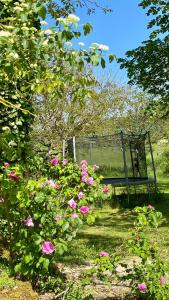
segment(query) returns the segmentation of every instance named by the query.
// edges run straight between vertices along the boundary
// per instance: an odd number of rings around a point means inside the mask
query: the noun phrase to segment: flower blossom
[[[19,176],[16,175],[15,171],[10,171],[9,175],[8,176],[9,178],[15,181],[18,181],[19,180]]]
[[[153,210],[154,210],[154,207],[150,204],[146,207]]]
[[[24,222],[27,227],[34,227],[34,225],[32,217],[28,217]]]
[[[78,204],[74,201],[73,197],[72,199],[68,201],[68,205],[73,209],[76,209],[77,205]]]
[[[67,165],[68,164],[68,160],[66,159],[65,159],[62,161],[63,165]]]
[[[87,206],[83,206],[80,208],[80,212],[83,214],[87,214],[90,210],[91,209]]]
[[[93,185],[94,181],[93,177],[88,177],[87,182],[88,185]]]
[[[81,165],[87,165],[87,161],[86,160],[82,160],[81,163]]]
[[[41,247],[43,253],[46,254],[50,254],[54,252],[55,250],[55,248],[53,244],[49,241],[45,241],[42,245],[42,249]]]
[[[75,213],[71,215],[71,218],[74,219],[78,218],[78,215]]]
[[[82,174],[82,178],[83,177],[89,176],[88,175],[87,171],[82,171],[81,176]]]
[[[160,284],[164,284],[165,280],[163,276],[161,276],[159,280],[160,282]]]
[[[83,198],[84,197],[84,193],[82,191],[78,193],[78,196],[77,196],[79,200]]]
[[[10,163],[9,162],[5,162],[4,165],[5,168],[10,167]]]
[[[99,254],[100,257],[108,257],[109,255],[109,253],[105,251],[101,251]]]
[[[103,193],[108,193],[109,192],[109,188],[108,187],[104,187],[102,190]]]
[[[51,165],[56,166],[57,165],[59,161],[58,158],[52,158],[54,159],[50,160]]]
[[[82,171],[87,172],[87,165],[83,164],[81,168]]]
[[[88,179],[88,177],[86,176],[82,176],[81,179],[82,182],[87,183]]]
[[[54,181],[50,179],[46,181],[48,182],[48,184],[55,189],[60,189],[60,185],[59,184],[54,182]]]
[[[147,289],[147,287],[145,283],[140,283],[142,284],[138,284],[138,288],[140,292],[145,293]]]

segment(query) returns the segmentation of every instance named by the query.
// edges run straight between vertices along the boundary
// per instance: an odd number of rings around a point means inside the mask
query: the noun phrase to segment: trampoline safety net
[[[143,178],[147,177],[147,171],[146,156],[145,145],[147,134],[137,135],[130,135],[126,134],[122,133],[111,135],[102,136],[84,137],[79,137],[68,139],[66,142],[66,156],[71,158],[78,163],[83,159],[87,160],[89,164],[93,165],[95,164],[99,166],[99,173],[105,177],[103,178],[122,178],[126,177],[131,178]]]

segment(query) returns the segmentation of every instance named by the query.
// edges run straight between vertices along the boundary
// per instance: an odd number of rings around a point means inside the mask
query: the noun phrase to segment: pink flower
[[[93,185],[94,181],[93,177],[88,177],[87,182],[88,185]]]
[[[62,161],[63,165],[67,165],[68,164],[68,160],[66,159],[65,159]]]
[[[80,212],[83,214],[85,214],[89,212],[90,210],[91,209],[87,206],[83,206],[80,208]]]
[[[82,165],[81,170],[85,172],[87,172],[87,166],[86,165]]]
[[[138,284],[138,288],[140,292],[145,293],[147,289],[147,287],[145,283],[140,283],[142,284]]]
[[[10,163],[9,162],[5,162],[4,165],[5,168],[10,167]]]
[[[8,176],[9,178],[15,181],[18,181],[19,179],[19,175],[18,177],[15,173],[15,171],[10,171],[9,175]]]
[[[164,284],[165,280],[163,276],[161,276],[159,280],[160,282],[160,284]]]
[[[74,201],[73,197],[72,199],[68,201],[68,205],[73,209],[76,209],[77,205],[78,204]]]
[[[28,217],[24,222],[26,226],[30,227],[34,227],[34,225],[32,217]]]
[[[71,218],[74,219],[78,218],[78,215],[75,213],[71,215]]]
[[[55,250],[55,248],[53,244],[49,241],[45,241],[42,245],[42,249],[41,247],[43,253],[46,254],[50,254],[54,252]]]
[[[88,175],[87,171],[82,171],[81,175],[83,176],[81,177],[87,176],[88,176]]]
[[[50,179],[51,180],[47,180],[48,184],[52,187],[56,189],[60,189],[60,185],[59,184],[54,182],[54,181]]]
[[[50,160],[51,165],[56,166],[57,165],[59,161],[58,158],[52,158],[54,159]]]
[[[108,187],[104,187],[102,190],[103,193],[109,193],[109,188]]]
[[[86,160],[82,160],[81,163],[81,165],[87,165],[87,161]]]
[[[79,200],[83,198],[84,197],[84,193],[82,191],[78,193],[78,196],[77,196]]]
[[[146,207],[153,210],[154,210],[154,207],[150,204]]]
[[[87,183],[88,179],[88,177],[86,176],[82,176],[81,179],[82,182]]]
[[[2,197],[0,197],[0,203],[4,203],[5,201],[6,200]]]
[[[108,257],[109,255],[109,253],[105,251],[101,251],[99,254],[100,257]]]
[[[94,163],[93,168],[94,170],[99,169],[99,166],[95,164]]]

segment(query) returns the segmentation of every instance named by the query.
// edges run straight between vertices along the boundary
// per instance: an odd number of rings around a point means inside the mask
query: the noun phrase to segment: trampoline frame
[[[126,151],[124,139],[124,134],[122,130],[120,133],[122,150],[123,158],[123,165],[125,177],[113,178],[115,177],[105,178],[101,181],[101,184],[109,184],[113,186],[114,188],[114,193],[115,191],[115,187],[122,187],[126,185],[128,201],[129,199],[130,192],[129,190],[130,186],[145,185],[147,185],[147,189],[150,197],[150,185],[153,184],[155,189],[155,192],[157,192],[157,182],[156,171],[153,153],[152,145],[150,137],[150,132],[148,131],[144,133],[145,137],[147,135],[151,158],[151,160],[154,178],[149,178],[148,176],[144,177],[129,177],[128,174],[128,170],[126,158]],[[72,139],[73,143],[73,161],[77,163],[76,152],[76,138],[75,135]],[[63,144],[63,158],[65,158],[66,142],[64,139]],[[136,137],[138,136],[139,138],[139,135],[130,134],[130,136]],[[132,166],[133,164],[133,160],[131,158],[132,162]],[[147,168],[147,164],[146,162],[146,166]]]

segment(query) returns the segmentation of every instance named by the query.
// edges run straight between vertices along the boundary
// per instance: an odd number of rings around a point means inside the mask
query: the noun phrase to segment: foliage
[[[76,235],[78,228],[84,223],[92,224],[95,218],[91,208],[87,205],[94,201],[95,191],[98,188],[99,180],[93,172],[93,168],[89,166],[84,162],[80,168],[77,164],[68,163],[67,161],[59,162],[56,158],[50,161],[52,165],[49,169],[48,178],[39,178],[37,181],[26,177],[23,168],[19,166],[11,166],[7,163],[2,167],[1,182],[1,199],[0,206],[2,219],[1,222],[1,234],[8,244],[14,272],[28,278],[37,280],[36,283],[43,278],[53,272],[55,264],[64,253],[69,249],[68,245]],[[87,175],[82,176],[85,168]]]
[[[24,0],[20,2],[8,1],[3,0],[1,3],[2,8],[1,12],[0,33],[0,62],[1,74],[0,79],[1,87],[0,92],[1,114],[1,135],[5,135],[5,139],[11,151],[10,157],[6,157],[6,149],[1,148],[3,156],[11,160],[16,160],[17,149],[21,147],[21,154],[18,158],[25,159],[27,154],[25,144],[29,139],[30,126],[35,113],[34,108],[35,99],[41,97],[41,93],[46,90],[46,83],[48,83],[47,92],[54,90],[58,97],[62,97],[62,94],[68,83],[73,87],[72,92],[70,96],[73,101],[82,101],[85,95],[89,93],[89,87],[91,83],[91,79],[88,75],[77,78],[75,74],[82,71],[86,64],[93,65],[105,64],[102,54],[102,48],[98,46],[92,47],[88,50],[80,49],[76,51],[69,47],[70,41],[82,37],[82,33],[89,34],[92,28],[90,24],[86,23],[80,31],[78,27],[79,18],[74,15],[70,15],[66,18],[58,18],[56,24],[51,28],[47,25],[45,20],[47,12],[46,5],[51,1],[30,1],[28,2]]]
[[[169,23],[169,16],[168,14],[169,10],[168,1],[166,0],[160,1],[162,0],[153,1],[155,0],[142,0],[139,5],[144,9],[147,9],[147,16],[152,16],[152,17],[148,24],[148,29],[155,28],[151,33],[148,40],[143,42],[141,46],[133,50],[127,51],[125,59],[118,59],[121,64],[121,68],[126,68],[128,73],[129,79],[129,83],[138,85],[148,92],[158,97],[160,96],[162,100],[167,104],[168,100],[168,67],[169,37],[168,33]]]

